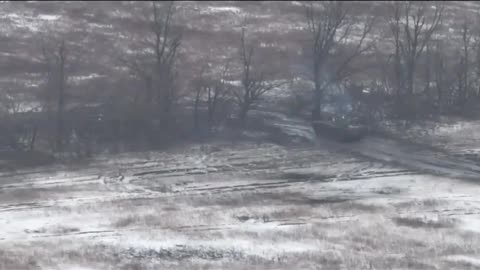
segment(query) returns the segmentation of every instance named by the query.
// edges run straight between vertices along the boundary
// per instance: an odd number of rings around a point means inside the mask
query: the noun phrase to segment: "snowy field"
[[[163,152],[147,152],[100,156],[88,163],[73,166],[59,165],[14,171],[0,171],[0,270],[40,269],[65,270],[215,269],[379,269],[480,269],[480,121],[436,124],[428,129],[420,124],[399,137],[405,141],[374,137],[352,144],[341,144],[316,138],[308,124],[300,120],[293,120],[277,112],[252,111],[249,117],[258,116],[270,125],[270,132],[279,132],[278,141],[293,141],[300,144],[280,145],[263,142],[221,142],[174,149]],[[138,14],[132,1],[113,6],[111,2],[103,2],[101,8],[80,2],[66,4],[30,2],[4,2],[0,11],[0,17],[7,37],[2,55],[20,64],[14,70],[7,61],[3,69],[12,73],[3,83],[24,83],[30,90],[39,87],[43,76],[33,67],[40,62],[40,37],[52,38],[56,32],[68,32],[70,41],[96,53],[81,55],[89,72],[71,76],[71,85],[83,90],[89,83],[105,78],[122,83],[123,73],[111,62],[118,56],[111,51],[127,51],[139,28],[132,23]],[[288,43],[291,52],[300,51],[294,33],[305,26],[302,22],[303,10],[297,1],[255,3],[186,2],[180,2],[179,22],[186,25],[185,46],[180,50],[193,56],[185,65],[214,51],[219,58],[236,52],[235,36],[224,35],[239,33],[244,14],[249,14],[252,34],[274,33],[261,46],[280,48]],[[475,3],[449,2],[449,11],[458,9],[468,15],[477,11]],[[277,89],[266,95],[271,108],[275,97],[289,97],[289,89]],[[254,140],[273,138],[263,131],[246,133]],[[287,65],[300,66],[294,61]]]
[[[427,122],[418,123],[407,129],[402,130],[401,126],[393,127],[393,125],[388,128],[396,134],[401,135],[398,137],[411,141],[415,141],[425,145],[429,145],[447,152],[451,155],[465,158],[476,162],[480,162],[480,121],[476,120],[468,120],[445,118],[437,122],[425,121]]]
[[[266,143],[221,143],[193,146],[168,152],[134,153],[100,157],[90,164],[71,168],[59,166],[39,168],[11,173],[5,172],[0,175],[0,269],[60,269],[64,270],[123,269],[480,269],[480,204],[479,189],[480,169],[474,163],[427,149],[414,149],[382,138],[368,138],[362,142],[346,146],[322,140],[306,146],[282,146]]]

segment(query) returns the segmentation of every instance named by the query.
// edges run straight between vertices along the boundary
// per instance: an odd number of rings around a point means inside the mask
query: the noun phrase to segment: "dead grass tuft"
[[[456,224],[456,220],[452,219],[448,219],[430,220],[422,218],[414,217],[397,217],[393,219],[396,224],[401,226],[405,226],[415,228],[451,228],[455,226]]]

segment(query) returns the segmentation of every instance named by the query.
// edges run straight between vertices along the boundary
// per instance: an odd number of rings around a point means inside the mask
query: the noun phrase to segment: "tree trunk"
[[[65,77],[64,70],[65,64],[64,45],[63,41],[59,49],[59,57],[60,61],[59,65],[59,69],[58,84],[59,82],[58,91],[58,97],[57,120],[57,128],[56,141],[57,151],[63,151],[64,129],[64,99]]]
[[[415,96],[414,81],[414,77],[416,68],[416,64],[415,61],[412,56],[409,62],[407,72],[407,94],[406,103],[404,107],[407,110],[406,113],[409,118],[411,117],[414,118],[416,117],[416,101]]]
[[[431,45],[427,44],[426,49],[426,78],[425,91],[430,103],[431,95],[431,90],[430,86],[431,82],[431,57],[430,46]]]
[[[197,89],[196,94],[196,96],[194,104],[194,130],[197,131],[199,130],[199,112],[200,94],[200,89]]]
[[[216,106],[216,100],[210,101],[209,99],[208,106],[208,124],[208,128],[211,133],[214,123],[214,117]]]
[[[29,150],[31,151],[35,150],[34,149],[37,133],[37,127],[36,125],[33,129],[32,136],[30,141]]]
[[[145,88],[146,86],[145,93],[145,105],[146,103],[149,107],[152,103],[153,99],[153,89],[152,78],[149,76],[148,75],[145,79]]]
[[[244,126],[245,128],[246,123],[247,115],[250,108],[250,103],[249,105],[248,101],[245,101],[240,107],[239,117],[240,123],[243,129]]]
[[[319,67],[317,63],[315,63],[314,66],[314,83],[315,87],[314,92],[314,101],[312,113],[312,121],[316,120],[320,120],[322,118],[321,113],[321,109],[323,96],[321,84],[319,76]]]

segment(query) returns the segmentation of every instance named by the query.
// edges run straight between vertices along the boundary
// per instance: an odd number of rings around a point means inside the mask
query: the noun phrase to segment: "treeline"
[[[444,2],[401,2],[385,3],[388,14],[380,16],[373,11],[361,16],[353,15],[351,2],[303,2],[305,30],[301,31],[305,49],[302,55],[308,75],[281,73],[278,68],[268,64],[262,56],[264,50],[245,22],[236,42],[236,55],[224,58],[212,56],[198,60],[194,67],[185,68],[179,65],[185,35],[182,27],[173,20],[178,14],[175,2],[149,2],[148,15],[144,17],[146,27],[138,33],[139,37],[132,41],[142,49],[131,53],[117,52],[112,64],[128,70],[128,80],[137,82],[137,88],[91,102],[81,102],[69,93],[69,77],[79,58],[69,41],[62,37],[45,41],[39,48],[39,55],[44,69],[42,90],[34,93],[35,110],[22,109],[27,93],[19,93],[12,89],[2,91],[1,104],[2,145],[17,150],[46,150],[60,153],[73,152],[81,156],[90,156],[96,151],[97,145],[118,142],[142,142],[147,147],[166,144],[185,138],[213,135],[219,127],[231,125],[241,128],[246,126],[249,112],[257,107],[265,95],[281,88],[291,87],[293,97],[288,104],[299,115],[308,110],[308,117],[321,118],[329,96],[334,89],[341,89],[352,101],[371,122],[394,118],[412,120],[449,114],[465,114],[475,111],[480,95],[480,34],[475,23],[477,18],[462,20],[458,38],[447,39],[449,24],[444,18],[445,6]],[[295,79],[303,76],[302,80],[313,82],[308,97],[295,92]]]

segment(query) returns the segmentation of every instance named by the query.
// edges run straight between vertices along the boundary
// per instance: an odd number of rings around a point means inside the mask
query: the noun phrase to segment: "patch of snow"
[[[476,232],[480,233],[480,220],[477,216],[477,218],[471,217],[463,217],[463,221],[464,223],[462,227],[467,230]]]
[[[38,31],[38,27],[39,28],[37,23],[33,22],[31,17],[23,16],[22,17],[16,14],[9,14],[3,17],[9,18],[17,27],[27,28],[31,31],[35,31],[34,32]]]
[[[468,264],[475,267],[480,267],[480,260],[479,258],[475,258],[464,255],[450,255],[452,256],[447,256],[445,259],[446,261],[458,263]]]
[[[240,80],[236,80],[232,81],[224,81],[224,83],[229,84],[233,86],[241,86],[242,84]]]
[[[104,77],[104,75],[100,75],[96,73],[92,73],[92,74],[81,76],[72,76],[69,78],[72,82],[77,83],[81,82],[79,81],[89,80],[91,79]]]
[[[60,15],[53,15],[45,14],[41,14],[36,17],[42,20],[53,21],[60,19]]]
[[[12,25],[16,26],[14,27],[26,28],[30,31],[35,32],[45,31],[44,27],[55,22],[55,26],[58,30],[59,26],[56,21],[59,21],[60,15],[54,15],[42,14],[37,16],[33,16],[28,14],[19,15],[15,13],[10,13],[5,15],[0,16],[1,19],[9,19]]]
[[[4,52],[0,52],[0,55],[5,56],[15,56],[15,54],[11,53]]]
[[[117,10],[116,10],[112,12],[112,14],[114,17],[121,18],[130,18],[133,16],[130,13],[124,12]]]
[[[40,84],[31,82],[26,82],[25,85],[30,88],[36,88],[40,86]]]
[[[58,269],[73,270],[94,270],[93,268],[87,267],[89,268],[85,267],[76,265],[60,265],[62,266]]]
[[[261,32],[259,33],[265,32],[269,32],[275,30],[281,30],[283,33],[291,31],[299,30],[303,30],[306,28],[306,24],[301,24],[299,23],[295,24],[287,22],[272,22],[274,23],[269,23],[262,27],[258,27],[255,32]]]
[[[109,24],[108,25],[95,23],[89,23],[89,26],[93,28],[102,28],[113,29],[113,25]]]
[[[166,239],[162,239],[154,240],[146,239],[140,235],[133,238],[131,234],[127,239],[119,240],[121,239],[103,239],[103,242],[123,246],[126,248],[132,248],[133,244],[136,250],[147,249],[145,250],[177,249],[180,247],[198,249],[233,250],[232,249],[251,255],[261,256],[266,258],[270,258],[280,253],[287,252],[308,252],[318,249],[317,243],[300,243],[296,241],[284,242],[278,243],[265,241],[257,243],[252,243],[252,241],[241,239],[236,239],[232,243],[232,239],[217,239],[216,241],[188,239],[188,238],[184,236],[170,237]]]
[[[23,103],[19,104],[17,110],[15,111],[19,113],[23,112],[36,111],[40,111],[41,105],[41,103],[39,102],[21,102]],[[9,112],[13,113],[14,111],[12,110]]]
[[[260,45],[260,47],[264,47],[262,48],[269,47],[274,47],[277,45],[274,43],[267,43],[261,42]]]
[[[226,6],[224,7],[208,7],[208,11],[212,13],[227,12],[231,12],[237,14],[241,13],[241,9],[237,7],[230,7]]]

